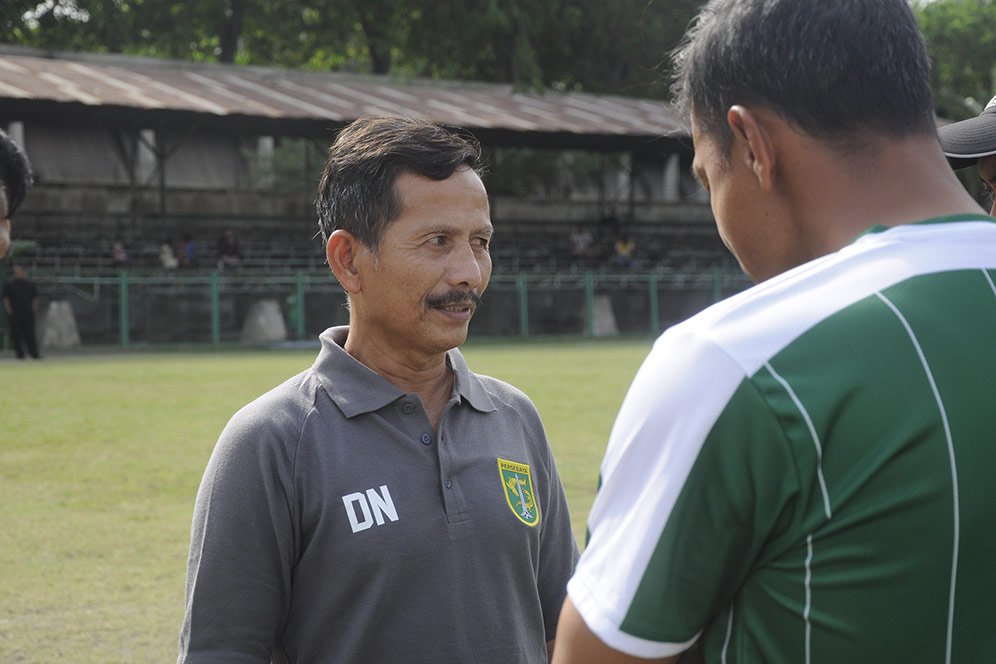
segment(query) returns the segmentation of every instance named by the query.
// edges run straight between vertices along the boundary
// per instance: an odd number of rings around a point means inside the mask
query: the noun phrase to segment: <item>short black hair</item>
[[[726,111],[735,104],[762,106],[772,110],[804,132],[819,139],[846,142],[848,137],[869,131],[896,138],[935,131],[933,99],[929,85],[929,60],[926,45],[908,0],[711,0],[701,11],[682,44],[673,54],[676,106],[687,116],[694,112],[697,127],[728,150],[732,135],[725,121]]]
[[[0,182],[5,186],[7,201],[7,208],[4,216],[11,218],[20,205],[33,182],[33,178],[30,163],[23,149],[8,136],[4,131],[0,130]]]
[[[364,116],[342,129],[329,150],[329,157],[318,188],[316,205],[323,242],[337,229],[347,230],[369,249],[376,250],[384,230],[402,212],[394,181],[403,173],[412,173],[439,181],[450,177],[458,168],[465,167],[476,170],[481,158],[480,146],[473,137],[424,120],[399,117]]]

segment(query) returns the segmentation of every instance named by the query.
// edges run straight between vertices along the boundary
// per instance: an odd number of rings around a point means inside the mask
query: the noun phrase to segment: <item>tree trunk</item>
[[[226,19],[219,32],[220,42],[220,52],[218,58],[219,62],[232,64],[238,50],[247,0],[229,0],[229,7],[226,13]]]
[[[374,74],[388,74],[391,67],[391,55],[390,40],[385,38],[383,26],[379,25],[376,13],[368,13],[362,9],[360,12],[362,28],[365,34]]]
[[[511,82],[516,89],[542,89],[542,69],[540,65],[527,28],[527,15],[519,6],[517,0],[509,0],[508,5],[512,28],[510,61]]]

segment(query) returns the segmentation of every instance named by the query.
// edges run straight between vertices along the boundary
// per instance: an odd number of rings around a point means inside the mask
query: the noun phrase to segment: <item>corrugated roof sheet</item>
[[[217,117],[234,116],[343,124],[364,114],[401,115],[428,118],[439,123],[471,129],[562,134],[654,138],[680,131],[682,126],[665,101],[576,93],[517,91],[507,85],[423,80],[402,81],[396,78],[157,60],[137,57],[61,53],[53,54],[8,46],[0,49],[0,99],[52,103],[165,112],[175,111]]]

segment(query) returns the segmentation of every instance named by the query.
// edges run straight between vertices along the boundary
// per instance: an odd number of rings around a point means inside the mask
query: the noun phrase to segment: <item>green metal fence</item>
[[[201,343],[216,346],[240,342],[242,328],[251,305],[262,300],[276,300],[291,339],[314,339],[324,328],[348,322],[345,294],[328,272],[265,273],[139,274],[122,271],[116,275],[88,276],[33,275],[40,291],[43,311],[48,301],[69,301],[84,345],[117,345],[124,347],[142,344]],[[750,285],[742,274],[715,271],[694,273],[608,273],[594,272],[494,274],[481,307],[470,325],[472,335],[502,337],[637,335],[654,335],[719,300]]]

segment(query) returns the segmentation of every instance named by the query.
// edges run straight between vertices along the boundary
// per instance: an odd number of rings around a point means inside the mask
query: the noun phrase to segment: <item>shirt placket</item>
[[[447,522],[453,525],[469,520],[465,498],[455,473],[457,449],[452,445],[451,427],[448,425],[452,408],[459,403],[459,397],[450,401],[441,419],[438,432],[434,433],[419,400],[413,395],[407,395],[398,402],[398,407],[407,424],[406,429],[411,432],[419,445],[435,448],[437,477]]]
[[[448,404],[441,419],[437,436],[438,441],[437,448],[438,465],[440,472],[440,485],[447,519],[450,524],[457,524],[470,520],[462,488],[455,470],[458,466],[457,461],[458,448],[454,444],[452,420],[451,412],[459,405],[459,397],[455,397]]]

